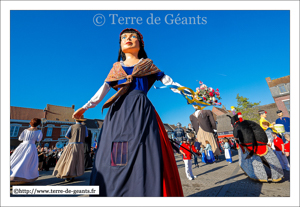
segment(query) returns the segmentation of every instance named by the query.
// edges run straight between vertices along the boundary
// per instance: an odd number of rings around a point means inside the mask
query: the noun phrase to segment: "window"
[[[286,108],[290,115],[290,100],[287,100],[282,102],[284,103]]]
[[[10,137],[17,137],[19,132],[20,126],[22,125],[16,124],[12,125],[11,124],[10,131]]]
[[[278,87],[280,91],[280,93],[287,93],[288,92],[286,87],[284,86],[286,85],[279,85]]]
[[[69,125],[62,125],[61,128],[61,132],[60,136],[65,136],[69,127]]]
[[[46,137],[48,137],[52,136],[53,129],[54,125],[47,125],[47,130]]]

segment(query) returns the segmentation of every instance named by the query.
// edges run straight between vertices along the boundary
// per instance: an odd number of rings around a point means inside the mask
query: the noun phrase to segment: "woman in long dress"
[[[41,119],[35,118],[30,121],[31,127],[23,131],[19,137],[19,141],[23,141],[16,149],[12,155],[11,154],[11,158],[10,165],[11,165],[10,180],[12,184],[19,184],[23,183],[32,182],[36,180],[39,176],[38,167],[38,155],[35,143],[41,141],[43,135],[41,131],[36,128],[41,123]]]
[[[159,70],[147,56],[144,47],[143,37],[140,32],[134,29],[124,29],[119,36],[120,46],[118,62],[115,63],[104,83],[98,91],[88,103],[74,113],[74,118],[79,117],[88,109],[96,106],[104,97],[112,86],[118,92],[105,103],[102,108],[110,107],[105,118],[97,146],[98,146],[90,181],[90,185],[98,185],[100,188],[100,196],[107,196],[111,197],[126,196],[132,197],[145,196],[157,197],[162,196],[183,196],[182,186],[173,152],[168,136],[160,119],[154,107],[147,97],[147,93],[155,81],[160,80],[164,85],[175,84],[170,77]]]

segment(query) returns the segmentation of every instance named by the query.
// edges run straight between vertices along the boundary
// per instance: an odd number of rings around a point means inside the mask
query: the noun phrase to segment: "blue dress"
[[[231,152],[230,148],[231,148],[228,142],[225,142],[224,146],[224,150],[225,156],[227,162],[232,163],[232,159]]]
[[[204,151],[202,147],[200,150],[200,152],[202,156],[202,160],[200,160],[204,163],[207,163],[205,152],[205,149]]]
[[[147,97],[148,87],[148,77],[134,77],[129,89],[127,93],[119,97],[110,107],[106,116],[99,136],[97,153],[95,155],[94,166],[91,174],[90,185],[94,185],[99,186],[100,193],[99,196],[118,197],[124,196],[129,197],[159,197],[163,195],[163,163],[160,136],[154,107]],[[123,67],[123,68],[128,75],[132,74],[134,67]],[[125,82],[126,79],[107,83],[111,86]],[[156,80],[160,80],[165,73],[160,72],[155,74]]]
[[[211,145],[209,144],[207,144],[205,149],[207,153],[206,154],[206,159],[207,163],[211,163],[215,162],[214,154],[213,154]]]

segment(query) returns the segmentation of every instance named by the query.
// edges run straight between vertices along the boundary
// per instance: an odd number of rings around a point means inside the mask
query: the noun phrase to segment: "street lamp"
[[[47,119],[45,118],[41,118],[41,130],[44,138],[43,130],[44,132],[44,126],[47,122]]]

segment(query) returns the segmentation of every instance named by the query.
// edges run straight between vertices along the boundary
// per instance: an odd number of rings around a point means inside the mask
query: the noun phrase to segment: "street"
[[[238,162],[238,155],[236,150],[232,150],[233,154],[232,158],[233,162],[232,164],[227,163],[223,155],[219,156],[221,160],[213,164],[204,164],[198,161],[200,167],[196,169],[193,164],[193,174],[197,176],[197,179],[191,181],[187,179],[184,168],[184,164],[180,155],[176,153],[175,157],[179,172],[185,197],[290,197],[290,172],[284,171],[285,175],[283,180],[277,183],[262,183],[254,181],[247,177],[240,168]],[[62,179],[52,176],[53,168],[49,168],[51,170],[39,172],[41,176],[34,182],[25,185],[28,186],[88,186],[91,170],[87,170],[82,176],[75,178],[75,182],[66,182]],[[12,185],[10,188],[12,197],[58,197],[88,197],[88,195],[12,195]]]

